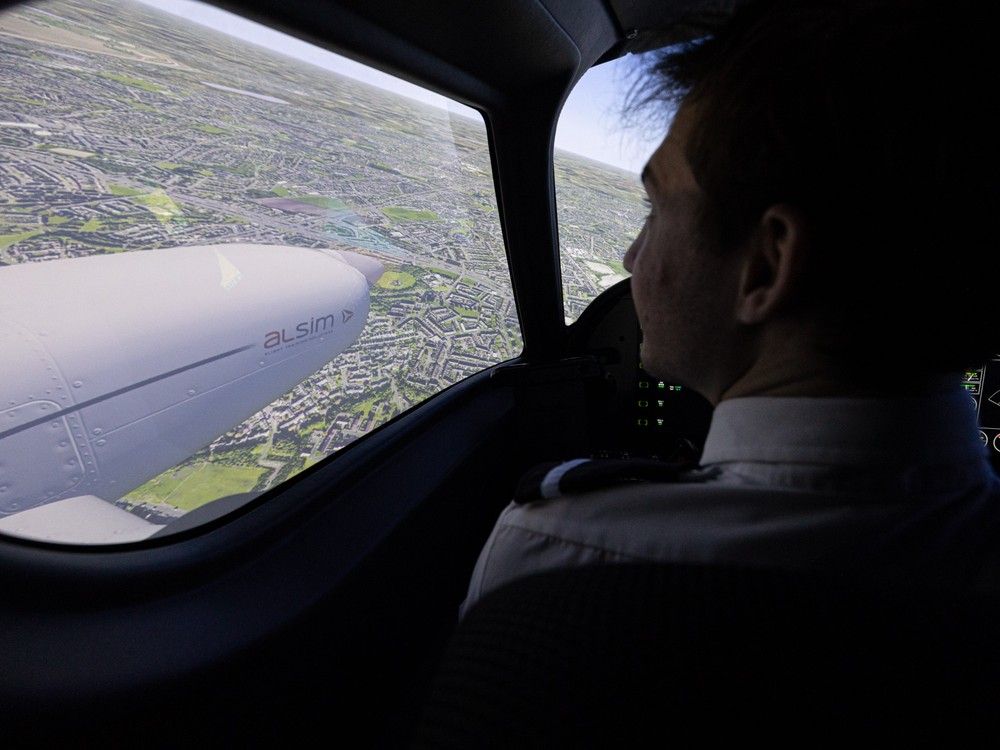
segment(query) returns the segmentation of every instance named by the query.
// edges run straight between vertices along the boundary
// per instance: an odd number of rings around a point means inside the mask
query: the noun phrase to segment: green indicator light
[[[663,389],[666,388],[666,384],[662,381],[658,382],[657,386],[659,389]]]

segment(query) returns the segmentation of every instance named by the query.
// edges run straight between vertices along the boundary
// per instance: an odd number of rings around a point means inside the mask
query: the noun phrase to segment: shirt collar
[[[863,465],[937,464],[970,461],[983,462],[986,450],[979,436],[974,401],[964,390],[956,389],[937,395],[880,399],[862,398],[784,398],[756,397],[725,400],[715,409],[701,461],[703,466],[734,462],[800,463],[806,464]]]

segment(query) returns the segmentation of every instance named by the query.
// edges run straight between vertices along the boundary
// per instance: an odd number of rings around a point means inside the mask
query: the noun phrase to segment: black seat
[[[815,744],[846,738],[922,739],[994,728],[1000,713],[1000,606],[993,595],[919,590],[914,586],[878,584],[826,574],[720,566],[670,565],[615,565],[546,572],[513,582],[483,599],[459,626],[438,673],[416,737],[417,747],[631,747],[750,737]]]

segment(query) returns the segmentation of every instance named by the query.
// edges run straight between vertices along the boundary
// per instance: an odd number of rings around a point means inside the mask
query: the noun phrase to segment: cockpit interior
[[[584,159],[560,163],[559,115],[584,75],[662,47],[698,39],[741,3],[704,0],[520,0],[404,2],[393,0],[242,0],[168,8],[171,0],[46,0],[0,6],[0,150],[0,382],[0,511],[0,697],[6,734],[27,744],[166,746],[198,739],[269,745],[307,736],[310,742],[398,748],[412,743],[481,547],[524,472],[539,463],[583,457],[696,461],[712,416],[709,402],[682,385],[652,377],[641,368],[639,329],[621,259],[641,221],[639,169]],[[994,464],[1000,457],[1000,359],[965,373],[964,384]],[[206,32],[210,11],[232,15],[279,36],[219,21]],[[335,73],[323,61],[329,52],[368,72]],[[121,365],[91,367],[93,351]],[[183,494],[201,480],[206,494]],[[38,323],[59,307],[62,319]]]

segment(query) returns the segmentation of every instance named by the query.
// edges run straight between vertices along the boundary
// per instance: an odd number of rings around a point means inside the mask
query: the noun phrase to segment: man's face
[[[694,388],[713,401],[732,381],[736,355],[734,310],[739,253],[718,251],[706,246],[698,226],[698,207],[703,196],[685,156],[685,148],[696,119],[693,107],[681,106],[666,138],[650,159],[642,176],[651,209],[644,226],[624,257],[624,267],[632,273],[631,289],[639,323],[643,332],[642,365],[650,374]]]

